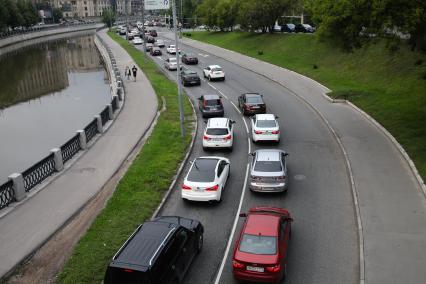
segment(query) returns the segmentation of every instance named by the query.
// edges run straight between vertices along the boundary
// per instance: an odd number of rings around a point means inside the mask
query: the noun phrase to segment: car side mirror
[[[203,97],[198,97],[198,100],[201,100],[202,98]]]
[[[247,214],[245,213],[241,213],[240,212],[239,217],[247,217]]]
[[[287,222],[293,222],[293,218],[289,217],[285,219]]]
[[[233,120],[232,121],[231,119],[231,123],[234,124],[237,122]]]
[[[275,116],[276,119],[279,119],[279,116]]]
[[[207,124],[207,120],[202,121],[206,124]]]
[[[247,155],[254,156],[254,153],[250,153]]]
[[[288,153],[284,153],[284,156],[288,156],[290,154]]]

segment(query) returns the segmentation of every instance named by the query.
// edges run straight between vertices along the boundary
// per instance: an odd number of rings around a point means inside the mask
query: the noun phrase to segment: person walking
[[[128,81],[129,79],[130,81],[131,72],[129,66],[126,66],[125,71],[125,75]]]
[[[134,81],[136,81],[137,69],[135,65],[132,67],[133,78],[134,76]]]

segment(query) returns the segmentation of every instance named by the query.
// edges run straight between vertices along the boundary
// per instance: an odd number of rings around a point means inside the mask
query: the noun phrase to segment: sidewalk
[[[111,126],[85,154],[60,176],[54,180],[38,193],[30,198],[7,215],[0,219],[0,276],[4,275],[41,245],[88,201],[95,195],[116,171],[149,127],[156,115],[158,103],[153,89],[145,75],[139,69],[136,82],[124,80],[124,85],[126,93],[126,101],[120,114]],[[101,30],[100,35],[110,47],[122,73],[127,65],[131,68],[135,64],[126,51],[106,35],[106,30]]]
[[[404,158],[383,132],[348,104],[332,103],[323,96],[329,89],[308,78],[291,71],[226,49],[184,38],[183,43],[221,57],[242,67],[274,80],[307,102],[320,113],[335,131],[347,153],[348,160],[352,169],[355,189],[358,195],[359,206],[362,223],[363,242],[364,248],[361,258],[361,270],[361,282],[376,284],[383,283],[424,283],[426,278],[426,205],[426,200],[421,188]],[[163,35],[173,40],[174,38],[169,32]]]

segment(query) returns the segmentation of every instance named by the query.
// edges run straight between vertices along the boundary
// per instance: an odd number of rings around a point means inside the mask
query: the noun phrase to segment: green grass
[[[107,266],[114,254],[139,224],[151,217],[169,186],[179,164],[183,158],[191,139],[189,134],[182,140],[180,135],[178,102],[176,85],[166,77],[149,58],[145,63],[143,55],[130,44],[113,33],[108,34],[125,49],[147,76],[155,90],[160,103],[163,96],[166,100],[167,110],[162,113],[152,134],[125,175],[121,180],[116,190],[106,206],[77,245],[62,271],[58,274],[58,283],[101,283]],[[185,109],[187,133],[191,132],[192,112],[188,99],[185,99]]]
[[[415,163],[422,176],[426,179],[426,54],[411,51],[404,43],[398,52],[390,52],[384,41],[378,41],[352,53],[343,52],[335,47],[323,42],[318,41],[315,36],[298,34],[291,35],[283,34],[257,34],[237,32],[230,33],[214,32],[191,32],[191,38],[197,40],[217,45],[295,71],[310,77],[322,83],[333,91],[332,96],[348,95],[351,101],[368,113],[384,126],[401,143]],[[257,51],[263,51],[263,55],[259,55]]]

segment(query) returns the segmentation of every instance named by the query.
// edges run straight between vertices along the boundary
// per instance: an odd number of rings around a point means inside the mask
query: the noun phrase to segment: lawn
[[[107,266],[113,256],[124,242],[139,224],[150,218],[157,207],[170,184],[179,164],[183,159],[191,139],[189,134],[184,139],[180,139],[179,115],[176,84],[168,79],[149,58],[145,62],[143,54],[130,44],[113,33],[108,34],[125,49],[147,76],[155,90],[159,101],[164,97],[166,101],[167,110],[162,113],[154,130],[135,160],[119,183],[117,188],[112,197],[108,202],[106,207],[95,220],[87,232],[79,242],[65,266],[58,276],[58,283],[101,283]],[[185,98],[186,132],[191,133],[191,127],[193,122],[192,111],[189,101]]]
[[[426,54],[411,51],[406,44],[402,44],[399,50],[391,52],[384,41],[379,41],[351,53],[345,52],[324,42],[320,42],[313,34],[260,34],[237,32],[191,32],[191,38],[235,51],[300,73],[319,81],[333,91],[330,95],[335,96],[348,95],[350,100],[373,117],[392,133],[395,138],[401,143],[415,163],[422,176],[426,179]],[[264,51],[261,56],[258,51]]]

